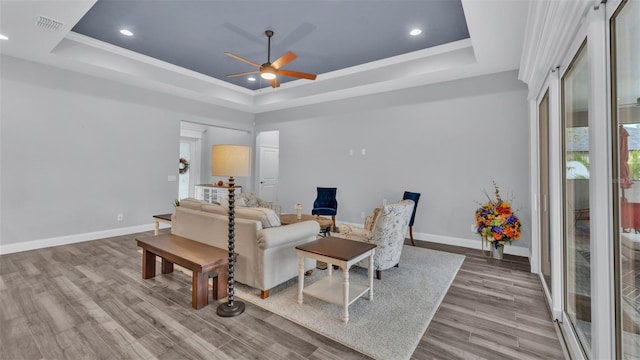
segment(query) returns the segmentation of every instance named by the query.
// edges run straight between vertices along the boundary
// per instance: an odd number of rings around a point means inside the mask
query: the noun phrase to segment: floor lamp
[[[235,187],[234,176],[250,176],[250,148],[245,146],[233,145],[212,145],[212,176],[229,176],[229,197],[228,201],[229,205],[228,213],[229,218],[228,233],[228,301],[219,305],[217,309],[217,314],[222,317],[231,317],[239,315],[243,313],[245,309],[245,304],[239,301],[235,301],[234,289],[235,238],[234,229],[235,225],[234,220]]]

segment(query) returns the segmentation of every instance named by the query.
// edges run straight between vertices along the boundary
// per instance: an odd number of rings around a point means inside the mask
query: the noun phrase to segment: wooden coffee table
[[[348,306],[363,295],[368,292],[368,300],[373,301],[373,276],[374,268],[373,261],[376,245],[362,242],[329,236],[296,247],[299,261],[298,282],[298,303],[303,304],[303,293],[343,307],[342,321],[347,323],[349,319]],[[327,262],[327,276],[304,289],[304,257]],[[356,263],[369,256],[368,281],[368,286],[349,282],[349,268]],[[340,266],[343,270],[342,279],[332,277],[332,264]]]
[[[331,228],[333,224],[331,219],[319,216],[306,214],[301,214],[301,219],[297,219],[296,214],[280,214],[280,220],[282,225],[288,225],[304,221],[314,221],[318,222],[320,226],[321,232],[324,236],[329,236]]]
[[[173,272],[174,263],[192,271],[192,305],[193,309],[199,309],[208,304],[208,279],[210,275],[214,275],[213,298],[217,300],[227,296],[228,266],[228,250],[221,249],[196,241],[170,234],[140,238],[136,238],[137,245],[142,248],[142,279],[154,278],[156,274],[156,256],[163,258],[161,263],[162,275]]]

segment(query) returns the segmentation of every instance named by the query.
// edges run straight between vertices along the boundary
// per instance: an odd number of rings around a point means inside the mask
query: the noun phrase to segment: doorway
[[[260,132],[257,137],[258,159],[258,196],[266,201],[276,203],[278,202],[278,188],[279,166],[279,131],[267,131],[265,132]]]
[[[189,197],[195,197],[194,191],[195,187],[200,181],[202,157],[202,140],[203,134],[206,130],[206,127],[200,125],[182,121],[180,133],[180,170],[185,168],[184,161],[188,164],[185,171],[179,171],[179,190],[178,199],[180,200]]]

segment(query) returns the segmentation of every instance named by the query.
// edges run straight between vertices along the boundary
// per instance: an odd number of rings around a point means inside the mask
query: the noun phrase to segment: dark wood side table
[[[304,221],[316,221],[319,225],[323,236],[329,236],[331,228],[333,224],[331,219],[315,215],[303,214],[301,215],[301,219],[297,219],[297,214],[280,214],[280,220],[282,225],[287,225]]]
[[[298,303],[303,304],[303,293],[343,307],[342,320],[345,324],[349,320],[348,305],[368,292],[368,300],[373,301],[373,261],[376,245],[362,242],[328,236],[296,247],[299,261],[298,282]],[[304,257],[327,262],[327,276],[304,289]],[[368,279],[368,286],[349,282],[349,268],[356,263],[368,257],[369,258]],[[332,277],[332,263],[344,269],[342,279]]]
[[[168,214],[153,215],[154,220],[155,222],[154,235],[158,235],[159,233],[159,224],[160,222],[164,223],[168,223],[170,226],[172,221],[171,218],[172,214],[170,213]]]

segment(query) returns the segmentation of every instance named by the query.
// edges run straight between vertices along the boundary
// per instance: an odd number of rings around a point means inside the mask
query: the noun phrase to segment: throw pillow
[[[373,210],[372,214],[368,216],[365,220],[364,227],[365,230],[372,231],[377,218],[382,211],[382,207],[378,207]]]
[[[234,207],[244,207],[247,205],[246,204],[245,200],[237,196],[235,196],[234,199]],[[221,198],[219,202],[220,205],[228,209],[229,205],[229,203],[228,198]]]
[[[235,214],[237,218],[239,218],[258,221],[261,222],[263,229],[273,227],[277,227],[281,226],[280,219],[272,209],[266,208],[259,208],[239,208],[235,210]]]
[[[246,192],[248,193],[243,193],[238,196],[239,200],[241,198],[244,203],[245,204],[241,206],[252,207],[258,207],[259,204],[258,199],[254,192]]]

